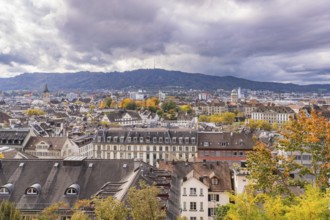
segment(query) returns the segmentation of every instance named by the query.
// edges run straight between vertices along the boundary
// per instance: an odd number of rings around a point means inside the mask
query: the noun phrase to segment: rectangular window
[[[190,196],[196,196],[197,192],[196,188],[190,188]]]
[[[209,208],[208,211],[208,216],[215,216],[216,212],[216,208]]]
[[[163,137],[159,137],[159,143],[163,143]]]
[[[183,202],[183,210],[186,211],[186,202]]]
[[[197,207],[196,202],[190,202],[190,211],[197,211]]]
[[[209,147],[209,142],[203,142],[203,146],[205,147]]]
[[[186,196],[186,188],[183,188],[183,195]]]
[[[203,188],[200,188],[200,196],[203,196]]]
[[[219,194],[209,194],[208,197],[208,201],[214,201],[219,202]]]
[[[167,136],[165,139],[165,143],[169,143],[169,138]]]
[[[176,137],[173,137],[172,139],[172,143],[176,143]]]
[[[156,143],[157,141],[157,137],[153,137],[153,143]]]
[[[200,211],[203,211],[203,202],[200,202]]]

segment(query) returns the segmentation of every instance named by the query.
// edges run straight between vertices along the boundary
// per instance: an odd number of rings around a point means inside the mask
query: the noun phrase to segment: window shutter
[[[208,201],[211,201],[211,195],[209,193],[208,197]]]

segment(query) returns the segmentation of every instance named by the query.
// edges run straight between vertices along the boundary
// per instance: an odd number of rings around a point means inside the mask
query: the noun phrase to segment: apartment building
[[[177,160],[192,160],[196,157],[197,151],[197,130],[179,128],[181,129],[151,128],[146,129],[138,128],[134,129],[116,128],[110,128],[112,129],[98,131],[96,138],[93,144],[93,152],[94,158],[113,159],[138,159],[155,166],[158,160],[164,160],[168,161]]]

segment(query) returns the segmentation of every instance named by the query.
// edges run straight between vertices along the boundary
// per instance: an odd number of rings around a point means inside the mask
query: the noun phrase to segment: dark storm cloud
[[[22,69],[29,71],[78,71],[82,70],[99,71],[120,71],[138,68],[148,68],[156,60],[159,68],[205,73],[215,75],[231,75],[261,81],[277,81],[303,83],[316,82],[329,83],[330,49],[330,2],[326,0],[311,1],[307,0],[292,1],[276,0],[170,0],[163,1],[147,0],[100,0],[96,1],[80,0],[56,1],[38,0],[28,0],[24,3],[17,0],[10,2],[4,2],[0,12],[0,70],[12,72]],[[24,64],[18,68],[19,62]]]
[[[164,50],[164,44],[170,40],[169,37],[172,30],[170,25],[157,17],[160,9],[153,1],[137,1],[133,0],[125,1],[98,1],[94,2],[90,1],[78,1],[70,0],[70,7],[73,11],[68,16],[68,21],[63,28],[69,40],[80,50],[91,50],[96,49],[111,54],[113,49],[120,48],[124,48],[130,50],[135,50],[140,49],[144,52],[148,53],[161,52]]]

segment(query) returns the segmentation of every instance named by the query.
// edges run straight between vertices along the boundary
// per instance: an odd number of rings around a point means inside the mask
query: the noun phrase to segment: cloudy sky
[[[143,68],[160,68],[217,75],[231,75],[261,81],[293,82],[302,84],[319,83],[330,83],[330,0],[324,0],[202,0],[36,0],[0,0],[0,77],[9,77],[25,72],[53,72],[94,71],[122,71]]]

